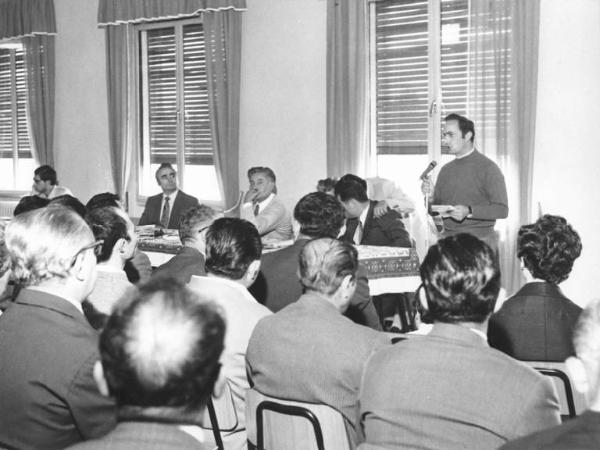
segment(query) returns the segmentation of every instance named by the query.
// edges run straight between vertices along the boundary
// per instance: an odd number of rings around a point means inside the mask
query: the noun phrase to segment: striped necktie
[[[165,196],[164,204],[160,220],[160,223],[163,228],[168,228],[170,212],[170,198],[169,196]]]

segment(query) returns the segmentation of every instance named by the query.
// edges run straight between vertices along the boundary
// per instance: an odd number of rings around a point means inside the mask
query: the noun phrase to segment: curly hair
[[[534,277],[554,284],[558,284],[567,279],[572,269],[574,262],[581,254],[582,246],[579,235],[563,217],[552,215],[544,215],[534,223],[522,226],[519,230],[517,244],[517,256],[522,259],[525,266]]]
[[[306,236],[313,238],[329,237],[336,238],[345,220],[345,215],[343,207],[335,197],[321,192],[315,192],[306,195],[299,200],[295,207],[293,212],[294,218],[300,225],[300,233]]]

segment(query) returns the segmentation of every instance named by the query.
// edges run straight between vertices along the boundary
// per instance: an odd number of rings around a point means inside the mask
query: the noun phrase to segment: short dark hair
[[[471,322],[482,323],[493,311],[500,288],[500,272],[497,258],[493,250],[486,244],[473,235],[462,233],[439,240],[429,248],[428,252],[420,267],[420,275],[427,297],[428,309],[427,314],[428,318],[434,321],[451,323],[464,322]]]
[[[190,207],[181,215],[179,223],[179,235],[180,239],[183,244],[197,237],[199,229],[202,225],[205,225],[217,216],[217,212],[209,206],[202,204],[201,205]]]
[[[173,167],[171,163],[161,163],[161,164],[157,169],[155,173],[155,178],[158,183],[159,181],[158,175],[161,170],[166,168],[176,171]]]
[[[100,253],[97,258],[98,262],[102,262],[107,261],[110,257],[114,247],[117,242],[121,238],[130,242],[131,238],[128,233],[126,220],[119,213],[117,208],[111,207],[102,207],[91,210],[86,216],[86,220],[94,235],[95,239],[104,241],[102,245]]]
[[[243,219],[231,218],[219,218],[212,223],[206,234],[206,260],[205,267],[207,272],[237,281],[242,278],[253,261],[260,259],[262,248],[260,236],[255,226],[251,223]]]
[[[302,234],[312,238],[318,238],[327,237],[336,238],[345,220],[345,215],[343,207],[337,199],[330,195],[320,192],[315,192],[306,195],[299,200],[294,209],[294,219],[300,224],[300,231]]]
[[[50,199],[49,206],[60,205],[72,210],[77,213],[80,217],[84,218],[87,211],[85,206],[80,200],[73,196],[68,194],[64,194]]]
[[[46,207],[50,203],[49,199],[35,195],[25,196],[20,199],[13,212],[14,216],[30,211],[40,208]]]
[[[100,354],[109,390],[119,406],[134,406],[143,408],[160,407],[183,408],[189,411],[197,411],[206,405],[218,376],[220,366],[219,359],[224,345],[225,323],[218,308],[211,302],[203,300],[174,278],[158,277],[138,287],[131,299],[124,298],[117,303],[100,336]]]
[[[318,192],[322,192],[326,193],[329,192],[334,191],[336,183],[337,183],[337,179],[329,177],[329,178],[322,179],[318,180],[317,187],[316,187]]]
[[[37,174],[42,181],[50,181],[51,185],[57,185],[57,175],[55,170],[51,166],[47,165],[43,165],[34,170],[34,176]]]
[[[277,182],[276,181],[276,177],[272,169],[268,167],[263,167],[257,166],[249,169],[247,173],[248,178],[257,173],[261,173],[270,178],[273,183]]]
[[[580,256],[582,249],[582,243],[579,235],[563,217],[552,215],[544,215],[534,223],[522,226],[519,230],[517,241],[517,257],[522,258],[525,266],[535,278],[541,279],[553,284],[558,284],[567,279],[572,269],[575,260]]]
[[[110,207],[121,208],[120,203],[119,205],[120,200],[119,196],[116,194],[108,192],[104,192],[95,195],[90,198],[86,205],[87,212],[93,209],[101,207]]]
[[[347,174],[339,179],[335,186],[335,195],[343,202],[353,199],[362,202],[370,201],[367,195],[367,184],[365,180],[353,174]]]
[[[451,121],[457,121],[463,139],[468,131],[472,133],[472,135],[470,139],[470,143],[474,141],[475,133],[474,123],[469,119],[465,117],[455,113],[451,113],[444,118],[444,122]]]

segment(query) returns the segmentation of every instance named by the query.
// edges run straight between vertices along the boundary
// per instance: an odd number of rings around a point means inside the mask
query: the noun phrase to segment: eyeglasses
[[[95,256],[97,257],[101,254],[102,247],[101,247],[104,242],[105,241],[101,239],[94,242],[83,247],[75,253],[75,254],[72,258],[70,265],[70,267],[73,267],[75,263],[78,256],[82,253],[93,248]]]

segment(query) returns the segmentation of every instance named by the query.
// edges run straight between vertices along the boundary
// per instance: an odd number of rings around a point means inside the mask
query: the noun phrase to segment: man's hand
[[[384,215],[388,212],[388,206],[385,200],[381,200],[383,201],[378,201],[374,208],[373,213],[375,218],[378,218]]]
[[[469,214],[469,210],[468,206],[462,205],[456,205],[452,208],[454,209],[449,213],[449,217],[459,222],[462,222]]]
[[[423,178],[421,186],[421,190],[423,194],[428,196],[432,195],[434,190],[434,186],[432,181],[430,177],[428,177],[424,179]]]
[[[246,192],[243,199],[243,203],[252,203],[256,197],[257,195],[257,191],[251,189]]]

